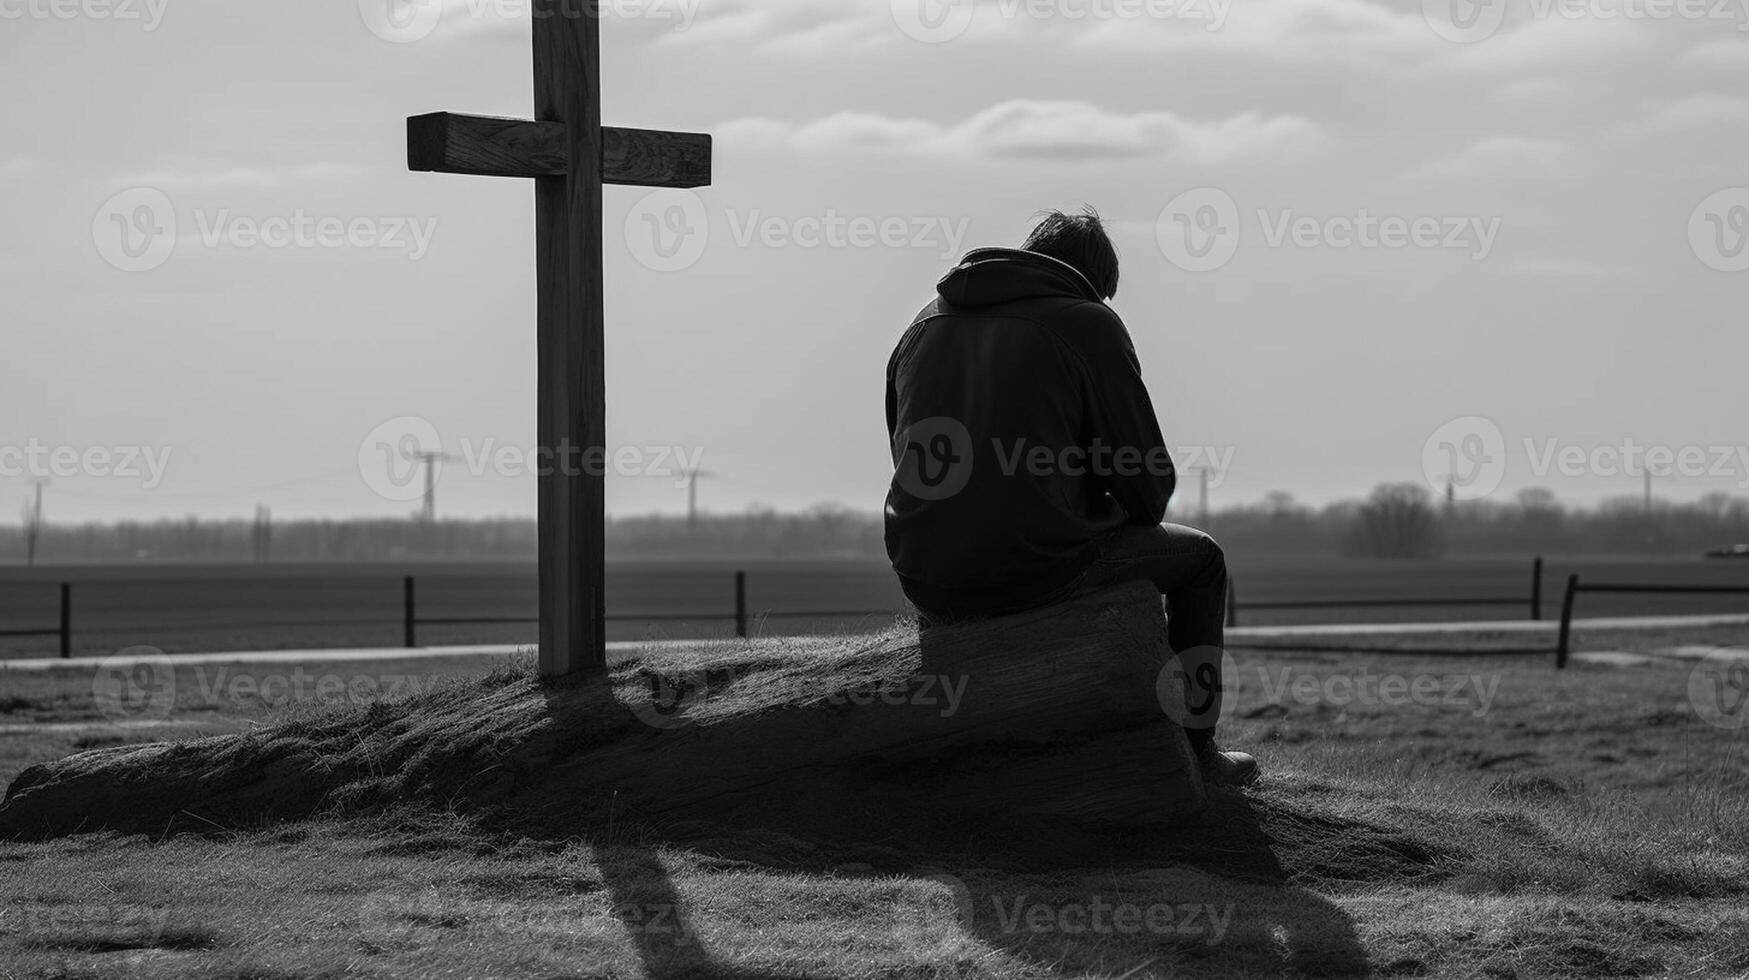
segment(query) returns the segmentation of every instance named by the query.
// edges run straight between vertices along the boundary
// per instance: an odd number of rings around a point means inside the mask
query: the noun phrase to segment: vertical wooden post
[[[72,654],[71,633],[71,586],[69,582],[62,582],[60,586],[60,615],[59,626],[60,654],[63,659],[70,659]]]
[[[597,0],[537,0],[532,14],[535,119],[565,124],[567,154],[566,175],[535,177],[537,296],[537,439],[548,465],[538,475],[540,635],[540,673],[549,677],[605,668],[604,520],[605,410],[601,135],[599,97],[599,26]]]
[[[1578,574],[1570,574],[1563,600],[1557,652],[1557,669],[1565,669],[1569,654],[1571,623],[1578,585]]]
[[[738,569],[735,574],[735,608],[736,636],[743,638],[748,637],[748,623],[746,599],[746,572]]]
[[[404,591],[403,600],[404,614],[403,619],[405,647],[412,648],[416,646],[415,576],[407,574],[404,578]]]
[[[1236,585],[1230,576],[1227,583],[1226,606],[1226,626],[1235,627],[1239,626],[1236,598]]]
[[[1530,604],[1531,620],[1536,621],[1541,619],[1542,592],[1544,568],[1544,559],[1539,555],[1533,561],[1533,579]]]

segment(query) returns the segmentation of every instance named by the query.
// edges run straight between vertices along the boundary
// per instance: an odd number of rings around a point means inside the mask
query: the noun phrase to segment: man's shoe
[[[1259,775],[1258,763],[1251,754],[1240,752],[1219,751],[1211,742],[1198,750],[1197,757],[1205,783],[1237,787],[1246,786],[1256,781]]]

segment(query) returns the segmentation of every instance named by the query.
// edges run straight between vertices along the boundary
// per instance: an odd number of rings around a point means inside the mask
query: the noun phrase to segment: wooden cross
[[[536,0],[533,10],[534,121],[435,112],[408,118],[409,170],[534,178],[536,215],[538,441],[550,464],[538,477],[540,670],[547,677],[605,668],[604,517],[605,409],[602,212],[603,183],[660,187],[696,187],[710,184],[711,139],[708,135],[610,128],[600,126],[598,0]]]

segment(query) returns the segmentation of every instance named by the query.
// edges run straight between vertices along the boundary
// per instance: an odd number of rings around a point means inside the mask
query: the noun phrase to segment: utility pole
[[[1205,467],[1198,467],[1184,471],[1197,473],[1199,477],[1199,527],[1204,530],[1208,529],[1210,525],[1209,492],[1209,470]]]
[[[27,506],[25,514],[25,539],[27,555],[27,566],[34,566],[42,528],[42,502],[43,488],[47,481],[41,478],[34,481],[34,503]]]
[[[687,478],[688,502],[688,526],[689,530],[696,528],[697,516],[697,482],[700,477],[715,477],[715,473],[694,467],[683,470]]]
[[[424,466],[425,486],[421,516],[422,521],[429,524],[435,521],[435,488],[437,465],[439,461],[457,458],[440,451],[418,451],[407,454],[407,458],[421,462]]]
[[[1200,519],[1205,531],[1210,525],[1209,494],[1209,471],[1205,468],[1199,468],[1198,472],[1200,477],[1200,495],[1199,499]]]
[[[1653,475],[1649,465],[1643,467],[1644,489],[1644,507],[1645,511],[1649,516],[1653,511],[1653,498],[1652,479]]]
[[[254,537],[254,556],[257,563],[266,565],[269,561],[271,542],[271,511],[266,505],[257,505],[255,516]]]

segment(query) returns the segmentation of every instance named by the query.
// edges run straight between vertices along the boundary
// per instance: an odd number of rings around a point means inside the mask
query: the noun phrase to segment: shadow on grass
[[[1215,791],[1204,814],[1161,829],[1116,828],[990,812],[973,814],[932,813],[899,800],[870,799],[866,768],[847,778],[823,769],[774,788],[760,800],[667,820],[622,813],[606,826],[579,826],[578,812],[557,801],[497,809],[486,819],[493,829],[539,840],[583,842],[595,847],[614,913],[625,926],[649,975],[660,979],[781,977],[785,974],[719,960],[700,938],[656,849],[666,845],[781,873],[829,873],[839,878],[932,881],[945,886],[953,901],[944,921],[940,897],[917,908],[920,932],[892,937],[900,947],[975,941],[1057,975],[1163,975],[1193,968],[1258,975],[1357,976],[1368,973],[1369,963],[1348,914],[1301,883],[1331,879],[1420,879],[1438,857],[1377,829],[1224,790]],[[573,713],[581,691],[569,686],[548,709]]]

